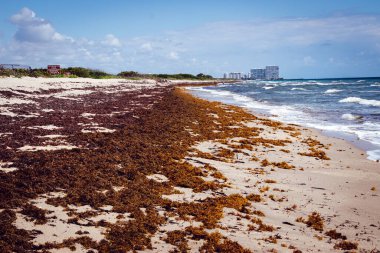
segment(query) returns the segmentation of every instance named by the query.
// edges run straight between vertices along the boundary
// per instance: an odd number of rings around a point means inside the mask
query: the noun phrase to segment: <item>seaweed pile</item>
[[[275,227],[264,223],[265,213],[255,209],[255,204],[267,201],[282,202],[283,198],[265,194],[272,188],[255,184],[258,194],[226,194],[222,191],[230,187],[227,177],[206,161],[195,167],[191,160],[203,158],[207,160],[234,164],[239,156],[247,156],[257,163],[258,168],[249,168],[251,174],[258,175],[269,173],[267,167],[294,170],[294,166],[285,162],[271,162],[259,156],[259,149],[280,148],[292,143],[290,139],[279,140],[260,136],[264,128],[248,126],[249,122],[255,121],[274,130],[284,131],[301,142],[298,128],[273,121],[256,117],[240,108],[197,99],[177,87],[167,86],[154,86],[149,88],[114,92],[105,92],[95,88],[88,88],[92,92],[73,99],[64,99],[49,95],[63,90],[41,90],[33,99],[34,103],[13,106],[11,111],[24,116],[11,117],[0,115],[0,132],[13,134],[0,135],[0,161],[18,169],[7,173],[0,170],[0,252],[25,252],[32,251],[47,252],[52,249],[67,248],[74,250],[79,245],[90,252],[94,250],[101,252],[121,252],[154,249],[153,238],[158,235],[165,235],[160,239],[174,247],[173,252],[188,252],[190,243],[198,242],[200,252],[252,252],[235,241],[218,232],[226,228],[222,222],[226,210],[234,210],[238,219],[246,222],[246,231],[264,233],[261,241],[274,245],[280,238]],[[58,218],[37,205],[35,200],[46,196],[46,204],[63,208],[69,217],[66,223],[81,226],[102,228],[102,239],[96,240],[85,231],[77,231],[76,235],[67,239],[38,243],[34,239],[43,232],[36,229],[28,230],[15,226],[17,218],[21,215],[27,220],[37,225],[46,224]],[[189,202],[174,200],[165,196],[178,194],[184,187],[194,193],[208,193],[207,197]],[[303,155],[327,159],[322,148],[328,148],[314,140],[308,139],[303,142],[312,151]],[[26,151],[19,148],[29,145],[35,146],[58,145],[71,144],[71,149]],[[94,221],[90,219],[105,211],[105,207],[111,207],[107,212],[118,213],[115,223],[106,220]],[[212,141],[221,145],[213,153],[203,152],[195,148],[198,143]],[[188,225],[182,228],[164,232],[163,227],[176,221]],[[90,207],[91,211],[79,212],[75,207]],[[23,91],[2,95],[20,97]],[[59,137],[50,139],[42,138],[53,134]],[[266,184],[275,184],[276,180],[265,180]],[[299,252],[293,245],[288,248]],[[26,115],[39,115],[36,117],[24,117]],[[158,175],[159,181],[150,175]],[[277,187],[272,190],[282,192]],[[51,128],[37,126],[56,126]]]
[[[27,114],[38,114],[38,117],[23,117],[15,118],[0,116],[1,131],[14,133],[2,136],[0,161],[10,163],[18,169],[11,173],[0,172],[0,215],[5,218],[1,220],[0,250],[4,252],[13,251],[19,252],[35,250],[46,250],[63,247],[73,247],[78,243],[89,249],[94,249],[104,252],[121,252],[151,248],[150,238],[167,218],[158,214],[158,207],[163,208],[166,213],[180,214],[180,216],[195,215],[195,219],[204,221],[211,226],[215,226],[216,213],[220,213],[221,208],[229,206],[241,209],[243,204],[237,204],[227,198],[218,200],[210,199],[199,205],[181,204],[162,198],[163,194],[174,193],[173,186],[193,187],[195,191],[214,190],[224,187],[224,183],[204,181],[201,177],[205,172],[183,161],[195,141],[216,138],[213,129],[224,127],[207,124],[212,120],[210,112],[219,113],[224,110],[217,104],[211,104],[196,99],[174,88],[157,88],[111,94],[96,92],[81,96],[80,100],[61,99],[53,97],[36,98],[38,104],[24,104],[15,106],[12,111]],[[38,224],[43,224],[51,218],[43,210],[28,202],[46,193],[63,192],[64,196],[48,198],[47,204],[64,207],[89,205],[95,210],[99,210],[103,206],[112,206],[112,212],[129,213],[131,221],[114,223],[100,222],[93,225],[106,227],[105,238],[99,242],[93,240],[84,234],[59,243],[33,244],[32,239],[38,232],[16,228],[12,223],[15,219],[15,213],[19,212]],[[38,151],[32,152],[16,150],[25,145],[47,145],[44,141],[37,137],[52,133],[51,129],[35,128],[35,126],[52,125],[57,126],[53,133],[66,136],[64,140],[77,147],[70,150]],[[208,239],[205,249],[220,248],[243,250],[240,244],[204,233]],[[83,125],[95,123],[103,127],[118,130],[112,133],[92,132],[82,133]],[[171,180],[165,182],[158,182],[148,179],[147,175],[156,173],[164,175]],[[67,222],[76,223],[80,218],[78,213],[71,212],[72,218]],[[242,116],[237,113],[228,116],[229,124]],[[206,207],[213,206],[208,214],[200,211]],[[92,118],[82,117],[83,113],[95,114]],[[186,129],[198,134],[195,139]],[[240,196],[236,196],[244,204],[247,200]],[[236,130],[223,133],[232,136]],[[125,112],[112,115],[117,110]],[[44,93],[58,92],[49,90]],[[121,190],[115,191],[118,186]]]

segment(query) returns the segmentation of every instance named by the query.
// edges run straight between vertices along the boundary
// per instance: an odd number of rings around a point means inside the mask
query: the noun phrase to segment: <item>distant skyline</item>
[[[202,0],[183,1],[173,0],[148,0],[130,1],[120,0],[106,1],[102,0],[58,1],[3,0],[0,10],[0,63],[28,64],[34,67],[44,67],[48,64],[60,64],[65,67],[72,66],[81,66],[104,70],[114,73],[126,70],[131,70],[146,73],[203,73],[221,77],[226,72],[241,72],[248,73],[250,69],[268,65],[280,65],[280,76],[286,78],[320,78],[337,77],[380,76],[380,1],[366,0],[322,0],[318,1],[282,0],[257,1],[251,0]]]

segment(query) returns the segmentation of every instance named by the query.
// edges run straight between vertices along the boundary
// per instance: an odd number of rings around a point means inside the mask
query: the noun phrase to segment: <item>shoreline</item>
[[[352,133],[341,132],[337,131],[320,129],[313,127],[305,126],[295,123],[291,123],[278,120],[284,124],[288,124],[292,125],[294,124],[300,127],[309,129],[316,132],[325,137],[346,141],[345,142],[349,145],[354,147],[363,152],[363,151],[367,153],[367,159],[376,162],[380,162],[380,159],[374,160],[376,159],[369,159],[370,155],[366,152],[374,150],[377,146],[368,141],[360,139],[356,134]],[[253,115],[265,118],[272,120],[276,120],[276,118],[272,115],[259,113],[254,111],[254,109],[247,109],[247,108],[232,104],[231,105],[239,107],[246,110]],[[207,100],[208,101],[216,101],[222,103],[224,103],[217,100],[207,99],[201,97],[195,94],[190,90],[186,90],[192,95],[198,98]],[[186,85],[185,83],[184,87],[198,87],[200,86],[194,85]],[[206,87],[211,85],[205,85],[202,87]],[[299,80],[297,79],[288,79],[291,80]],[[225,84],[223,83],[216,83],[219,84]],[[326,79],[320,79],[323,80],[328,80]],[[314,80],[313,78],[309,80]],[[361,78],[356,78],[359,79]]]
[[[328,130],[320,128],[313,126],[309,126],[301,124],[297,122],[286,121],[284,120],[279,120],[286,124],[296,124],[305,127],[317,130],[322,134],[334,138],[343,139],[358,148],[367,153],[367,159],[374,161],[380,161],[379,155],[380,150],[378,145],[372,143],[366,140],[360,139],[356,133],[353,133],[335,130]],[[256,115],[260,115],[269,118],[273,120],[278,120],[276,115],[266,113],[262,113],[254,109],[247,108],[242,104],[235,102],[227,102],[221,98],[214,98],[197,94],[198,90],[191,90],[190,88],[190,92],[197,97],[211,101],[217,101],[219,102],[237,106],[244,108],[248,110],[252,113]],[[242,96],[237,94],[235,95]]]
[[[360,151],[342,140],[329,138],[313,130],[256,116],[238,107],[196,98],[181,87],[174,87],[168,83],[132,81],[124,82],[101,80],[87,83],[53,83],[7,90],[1,109],[8,112],[0,117],[1,131],[0,231],[8,237],[0,238],[3,251],[25,250],[59,252],[96,250],[102,252],[117,250],[147,252],[191,251],[218,252],[340,252],[358,249],[361,253],[380,249],[379,199],[380,177],[379,164],[363,158]]]
[[[345,199],[343,204],[345,211],[338,209],[334,213],[326,212],[324,216],[330,217],[329,224],[337,227],[336,228],[349,226],[354,227],[367,222],[367,226],[362,227],[361,235],[367,234],[366,227],[376,227],[379,225],[369,224],[367,220],[357,221],[344,219],[339,222],[332,222],[332,217],[337,218],[337,213],[351,213],[349,217],[355,219],[355,216],[360,216],[369,209],[374,209],[379,210],[374,212],[370,211],[372,218],[372,222],[376,223],[380,217],[376,212],[380,211],[380,208],[373,203],[367,203],[362,206],[355,204],[353,199],[347,198],[347,193],[339,193],[346,184],[351,184],[350,180],[355,181],[362,176],[362,180],[356,182],[355,191],[360,187],[362,191],[361,196],[366,195],[363,192],[369,193],[378,188],[380,177],[380,166],[378,162],[364,158],[365,150],[361,149],[345,138],[340,138],[335,135],[328,135],[324,130],[281,122],[281,124],[288,126],[294,126],[301,129],[302,135],[310,136],[323,143],[331,144],[331,148],[325,150],[330,156],[332,151],[331,160],[322,161],[320,165],[316,164],[310,165],[313,169],[312,173],[308,175],[304,175],[297,179],[291,177],[285,176],[287,182],[287,186],[291,185],[294,187],[300,188],[299,192],[310,192],[310,181],[316,180],[317,186],[311,186],[311,195],[303,195],[311,199],[305,200],[304,208],[309,204],[313,207],[308,207],[309,211],[314,213],[316,209],[322,210],[326,206],[329,210],[337,207],[330,206],[330,202],[334,199]],[[326,198],[324,203],[319,198],[320,203],[311,204],[312,199],[316,197],[314,193],[322,190],[324,196],[329,195],[335,197]],[[375,244],[372,243],[373,248],[360,249],[360,252],[375,252],[380,242],[378,239]],[[345,233],[349,233],[357,242],[360,233],[355,233],[346,228]],[[268,116],[259,114],[261,118],[271,121],[276,121]],[[246,108],[241,108],[249,113],[257,116],[258,114]],[[373,231],[372,239],[378,238],[380,233]],[[336,252],[330,248],[324,248],[322,252]],[[332,176],[337,181],[326,180],[326,176]],[[299,202],[300,197],[292,195],[293,200]],[[313,244],[319,250],[323,248],[323,245]],[[320,241],[320,234],[311,235]],[[340,172],[334,172],[334,167],[339,168]],[[371,240],[371,236],[366,239],[361,239],[362,241]],[[306,163],[301,163],[297,163],[307,167]],[[324,171],[324,167],[328,167],[328,171]],[[339,184],[337,188],[331,184]],[[377,185],[372,187],[365,189],[370,185]],[[278,217],[272,217],[275,222]],[[310,249],[304,248],[302,250],[310,251]],[[285,179],[280,176],[281,182]],[[357,198],[359,193],[353,196]],[[356,224],[347,225],[351,222]],[[309,239],[303,238],[304,242]],[[284,250],[280,248],[280,253]],[[359,176],[362,172],[364,175]],[[349,192],[354,191],[352,188]],[[378,197],[375,193],[373,196]],[[305,171],[303,167],[301,171]],[[304,212],[305,216],[308,213]],[[283,173],[285,170],[281,170]]]
[[[277,183],[273,178],[287,181],[287,186],[299,188],[299,192],[309,192],[310,195],[305,195],[304,203],[303,207],[314,213],[318,209],[322,212],[324,217],[329,217],[328,226],[336,226],[336,229],[330,230],[335,232],[340,228],[345,227],[352,222],[351,227],[357,227],[358,225],[367,223],[367,226],[361,227],[362,231],[358,233],[346,228],[345,233],[350,235],[357,243],[360,236],[359,234],[363,235],[367,234],[366,227],[377,226],[373,224],[369,224],[367,220],[357,221],[355,216],[359,216],[371,209],[369,217],[372,216],[372,222],[376,223],[380,217],[374,209],[380,209],[374,203],[367,203],[359,208],[353,199],[347,198],[346,193],[338,192],[343,190],[344,184],[352,184],[351,180],[355,182],[355,191],[359,190],[359,186],[363,192],[371,193],[370,191],[378,188],[374,186],[367,189],[368,185],[379,185],[380,181],[380,167],[378,162],[367,159],[364,155],[363,150],[358,147],[346,139],[328,135],[323,130],[282,122],[280,123],[284,125],[299,128],[303,135],[313,138],[324,145],[330,146],[325,151],[332,159],[322,159],[320,165],[316,164],[311,165],[312,170],[311,174],[300,176],[298,179],[290,177],[286,174],[279,177],[272,177],[267,181]],[[372,249],[366,249],[360,248],[361,251],[365,252],[378,249],[380,241],[378,240],[380,233],[372,231],[374,234],[365,239],[363,237],[360,241],[372,241]],[[323,200],[319,199],[320,203],[312,203],[313,199],[317,197],[318,191],[322,191],[324,196],[331,195]],[[347,216],[339,222],[331,220],[333,216],[335,218],[340,217],[336,213],[343,213]],[[322,252],[330,252],[335,251],[330,248],[325,248],[321,245],[313,244],[319,250],[323,248]],[[272,222],[276,222],[281,214],[272,214]],[[308,167],[307,162],[300,162],[302,172],[307,170],[303,167]],[[274,122],[276,120],[264,115],[258,117]],[[297,194],[292,197],[299,203],[302,198]],[[323,240],[317,233],[312,236],[319,240]],[[247,109],[241,108],[256,116],[258,114]],[[335,178],[335,180],[326,180],[326,175]],[[333,198],[339,203],[338,207],[330,202],[334,202]],[[322,209],[327,206],[329,211],[324,213]],[[306,181],[315,181],[313,186],[309,182],[305,184]],[[311,250],[306,247],[299,249],[309,251]],[[339,184],[338,187],[331,186],[332,183]],[[341,168],[334,172],[334,167]],[[359,176],[360,173],[368,174],[364,176]],[[278,248],[279,251],[284,251],[284,248]],[[337,208],[333,213],[329,210]],[[304,238],[299,241],[308,241]],[[345,199],[343,204],[339,201]],[[306,216],[308,212],[302,211]],[[349,192],[354,192],[352,188]],[[289,207],[284,208],[289,211]],[[350,222],[347,217],[352,219]],[[357,198],[359,194],[353,197]],[[379,197],[376,194],[372,196]],[[344,211],[341,209],[344,205]],[[288,170],[280,170],[283,172]],[[311,179],[315,176],[315,180]],[[362,196],[366,194],[360,193]],[[316,168],[322,165],[319,169]],[[316,158],[317,161],[321,159]],[[288,231],[287,234],[292,232]],[[269,156],[275,159],[275,157]]]
[[[374,159],[376,158],[371,159],[371,153],[369,152],[377,150],[377,146],[365,140],[359,139],[359,138],[356,134],[341,132],[335,131],[323,130],[315,128],[315,130],[320,132],[323,135],[329,137],[343,140],[347,142],[348,144],[353,146],[366,153],[366,159],[376,162],[380,163],[380,159]]]

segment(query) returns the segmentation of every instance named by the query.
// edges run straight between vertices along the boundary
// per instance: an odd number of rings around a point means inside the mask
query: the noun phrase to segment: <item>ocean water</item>
[[[330,79],[263,81],[244,81],[232,84],[220,84],[214,87],[192,87],[188,88],[195,95],[210,100],[218,101],[246,108],[254,112],[266,115],[273,119],[288,123],[293,123],[322,130],[327,134],[345,138],[366,151],[370,160],[380,160],[380,78],[358,78],[356,79]]]

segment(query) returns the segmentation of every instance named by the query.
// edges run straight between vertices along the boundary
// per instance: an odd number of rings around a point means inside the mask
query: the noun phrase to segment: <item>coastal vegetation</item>
[[[214,78],[210,75],[206,75],[202,73],[195,75],[185,73],[173,74],[144,74],[133,71],[123,71],[116,75],[118,76],[126,78],[146,78],[159,79],[163,79],[184,80],[207,80],[212,79]]]
[[[117,74],[112,74],[102,70],[80,67],[70,67],[66,68],[63,68],[60,70],[60,74],[53,74],[49,73],[47,69],[41,68],[29,69],[31,70],[23,69],[0,69],[0,76],[7,77],[27,77],[65,77],[74,78],[79,77],[86,78],[103,79],[116,78],[139,79],[159,79],[182,80],[210,80],[215,79],[210,75],[200,73],[196,75],[186,73],[172,74],[147,74],[141,73],[134,71],[123,71]]]
[[[0,76],[11,77],[11,76],[18,77],[58,77],[56,78],[63,77],[77,78],[75,77],[93,78],[97,79],[104,78],[116,78],[116,76],[106,72],[99,70],[92,69],[80,67],[70,67],[61,69],[60,74],[53,74],[49,73],[47,69],[42,68],[38,68],[29,70],[25,69],[0,69]]]

